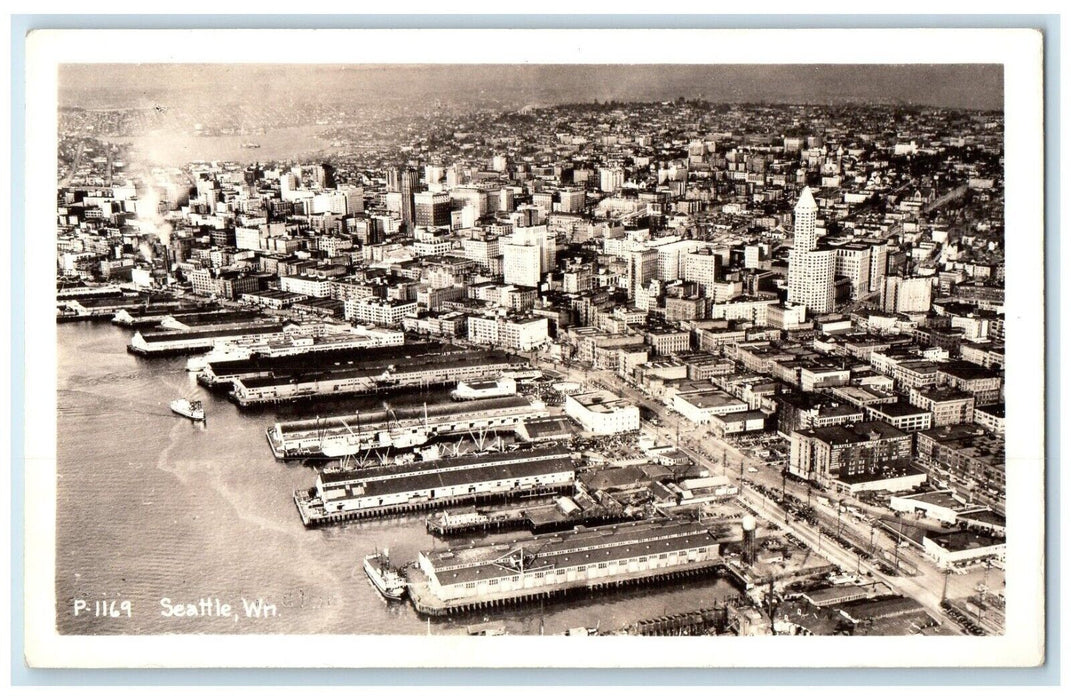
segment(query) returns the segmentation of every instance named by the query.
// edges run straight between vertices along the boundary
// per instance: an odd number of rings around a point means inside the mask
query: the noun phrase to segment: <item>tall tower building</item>
[[[794,236],[793,251],[810,252],[816,248],[816,224],[817,206],[809,186],[804,188],[794,209]]]
[[[415,225],[415,203],[414,198],[419,186],[419,172],[411,168],[407,168],[399,172],[399,190],[402,196],[402,206],[401,211],[402,219],[406,227],[406,233],[410,234],[414,231]]]
[[[649,281],[656,277],[658,269],[658,255],[655,250],[640,250],[630,251],[627,256],[628,269],[629,295],[634,304],[643,293],[643,289]]]
[[[820,314],[834,311],[834,294],[835,250],[817,248],[816,220],[817,206],[809,187],[804,187],[794,211],[794,241],[789,260],[788,281],[788,303],[805,306],[808,312]]]
[[[401,199],[400,213],[407,233],[412,233],[415,226],[415,206],[414,195],[418,191],[420,179],[419,173],[416,169],[408,167],[387,169],[387,187],[388,193],[401,193]]]
[[[871,246],[871,268],[869,278],[869,291],[873,292],[882,290],[886,274],[886,270],[888,249],[887,242],[878,240],[869,242]]]

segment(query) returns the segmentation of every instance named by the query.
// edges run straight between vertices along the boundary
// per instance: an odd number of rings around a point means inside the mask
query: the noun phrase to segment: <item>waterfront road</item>
[[[716,436],[704,426],[696,426],[609,371],[584,371],[574,366],[564,372],[573,380],[596,386],[603,386],[655,412],[661,425],[645,421],[642,427],[645,432],[661,441],[674,444],[692,459],[712,473],[721,473],[736,482],[745,498],[763,505],[759,512],[772,521],[787,527],[821,554],[846,570],[865,572],[886,583],[894,590],[916,599],[941,621],[957,628],[940,607],[943,591],[950,598],[965,597],[974,593],[980,581],[985,580],[992,590],[1002,590],[1002,572],[978,569],[964,573],[948,574],[937,569],[933,563],[874,524],[876,517],[890,512],[863,503],[849,496],[828,497],[828,506],[817,499],[821,492],[795,481],[783,479],[781,466],[771,464],[744,453],[736,446]],[[889,576],[826,536],[821,536],[821,551],[818,530],[798,519],[786,524],[784,512],[770,500],[764,498],[752,485],[780,492],[783,486],[787,493],[812,506],[822,524],[859,542],[871,542],[875,552],[883,550],[890,563],[900,562],[903,570],[914,574]],[[850,505],[862,515],[854,516],[841,512],[841,505]],[[554,368],[561,373],[563,368],[559,365]]]

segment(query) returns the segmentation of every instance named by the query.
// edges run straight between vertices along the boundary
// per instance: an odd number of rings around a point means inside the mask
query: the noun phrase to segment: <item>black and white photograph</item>
[[[576,41],[597,55],[550,49],[539,35],[495,32],[457,37],[339,35],[238,33],[253,57],[232,48],[200,59],[179,34],[161,33],[178,58],[161,58],[151,31],[122,55],[111,40],[73,42],[70,31],[41,38],[52,70],[40,83],[55,110],[27,123],[50,150],[30,166],[49,187],[30,199],[29,298],[28,374],[42,379],[27,414],[27,509],[30,576],[27,645],[43,665],[172,664],[171,648],[194,654],[192,664],[221,665],[281,638],[358,638],[368,657],[330,650],[325,665],[616,665],[625,657],[572,655],[628,643],[636,664],[782,665],[777,648],[801,650],[800,664],[1035,665],[1043,660],[1044,495],[1041,291],[1040,52],[1029,32],[941,37],[890,31],[870,52],[833,49],[871,41],[848,30],[840,42],[809,35],[685,36],[669,60],[624,31]],[[463,54],[484,35],[501,48],[470,59]],[[526,638],[540,651],[521,660],[505,656]],[[287,646],[266,661],[309,651]]]

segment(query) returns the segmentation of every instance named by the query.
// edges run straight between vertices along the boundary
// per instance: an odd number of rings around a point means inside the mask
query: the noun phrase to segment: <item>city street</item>
[[[830,506],[817,500],[822,492],[814,488],[809,495],[806,486],[792,479],[782,480],[781,469],[743,453],[739,448],[715,436],[704,426],[696,426],[607,370],[590,373],[588,381],[597,381],[637,403],[654,409],[659,417],[660,427],[644,420],[642,430],[659,441],[674,444],[698,464],[717,474],[724,474],[739,484],[744,501],[769,520],[784,526],[846,571],[860,571],[883,581],[895,590],[920,601],[936,616],[947,624],[955,625],[939,606],[946,583],[946,574],[905,543],[899,547],[891,534],[872,524],[876,515],[893,513],[863,503],[849,496],[829,496]],[[891,561],[901,561],[905,570],[914,572],[914,576],[882,574],[875,565],[846,550],[826,536],[820,536],[816,529],[798,518],[788,524],[783,510],[748,485],[759,485],[780,492],[783,483],[786,492],[814,508],[822,524],[838,531],[842,528],[854,534],[856,539],[873,543],[876,552],[884,550]],[[962,598],[973,594],[984,580],[991,592],[1003,592],[1003,571],[979,567],[972,570],[947,576],[947,598]],[[839,512],[833,503],[849,505],[865,515],[865,520]],[[573,370],[578,379],[584,377],[584,373]]]

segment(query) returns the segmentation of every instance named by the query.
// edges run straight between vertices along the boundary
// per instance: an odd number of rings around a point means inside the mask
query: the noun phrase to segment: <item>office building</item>
[[[789,261],[788,280],[788,303],[804,306],[810,314],[823,314],[834,310],[835,251],[830,249],[818,249],[816,226],[817,206],[809,187],[804,187],[794,211],[794,242]]]
[[[445,226],[449,226],[451,222],[450,214],[451,210],[451,198],[449,194],[444,192],[433,192],[427,191],[414,194],[415,220],[416,226],[428,228]]]
[[[899,276],[888,276],[883,282],[881,298],[881,309],[887,313],[924,313],[930,311],[932,286],[930,278],[906,278]]]

